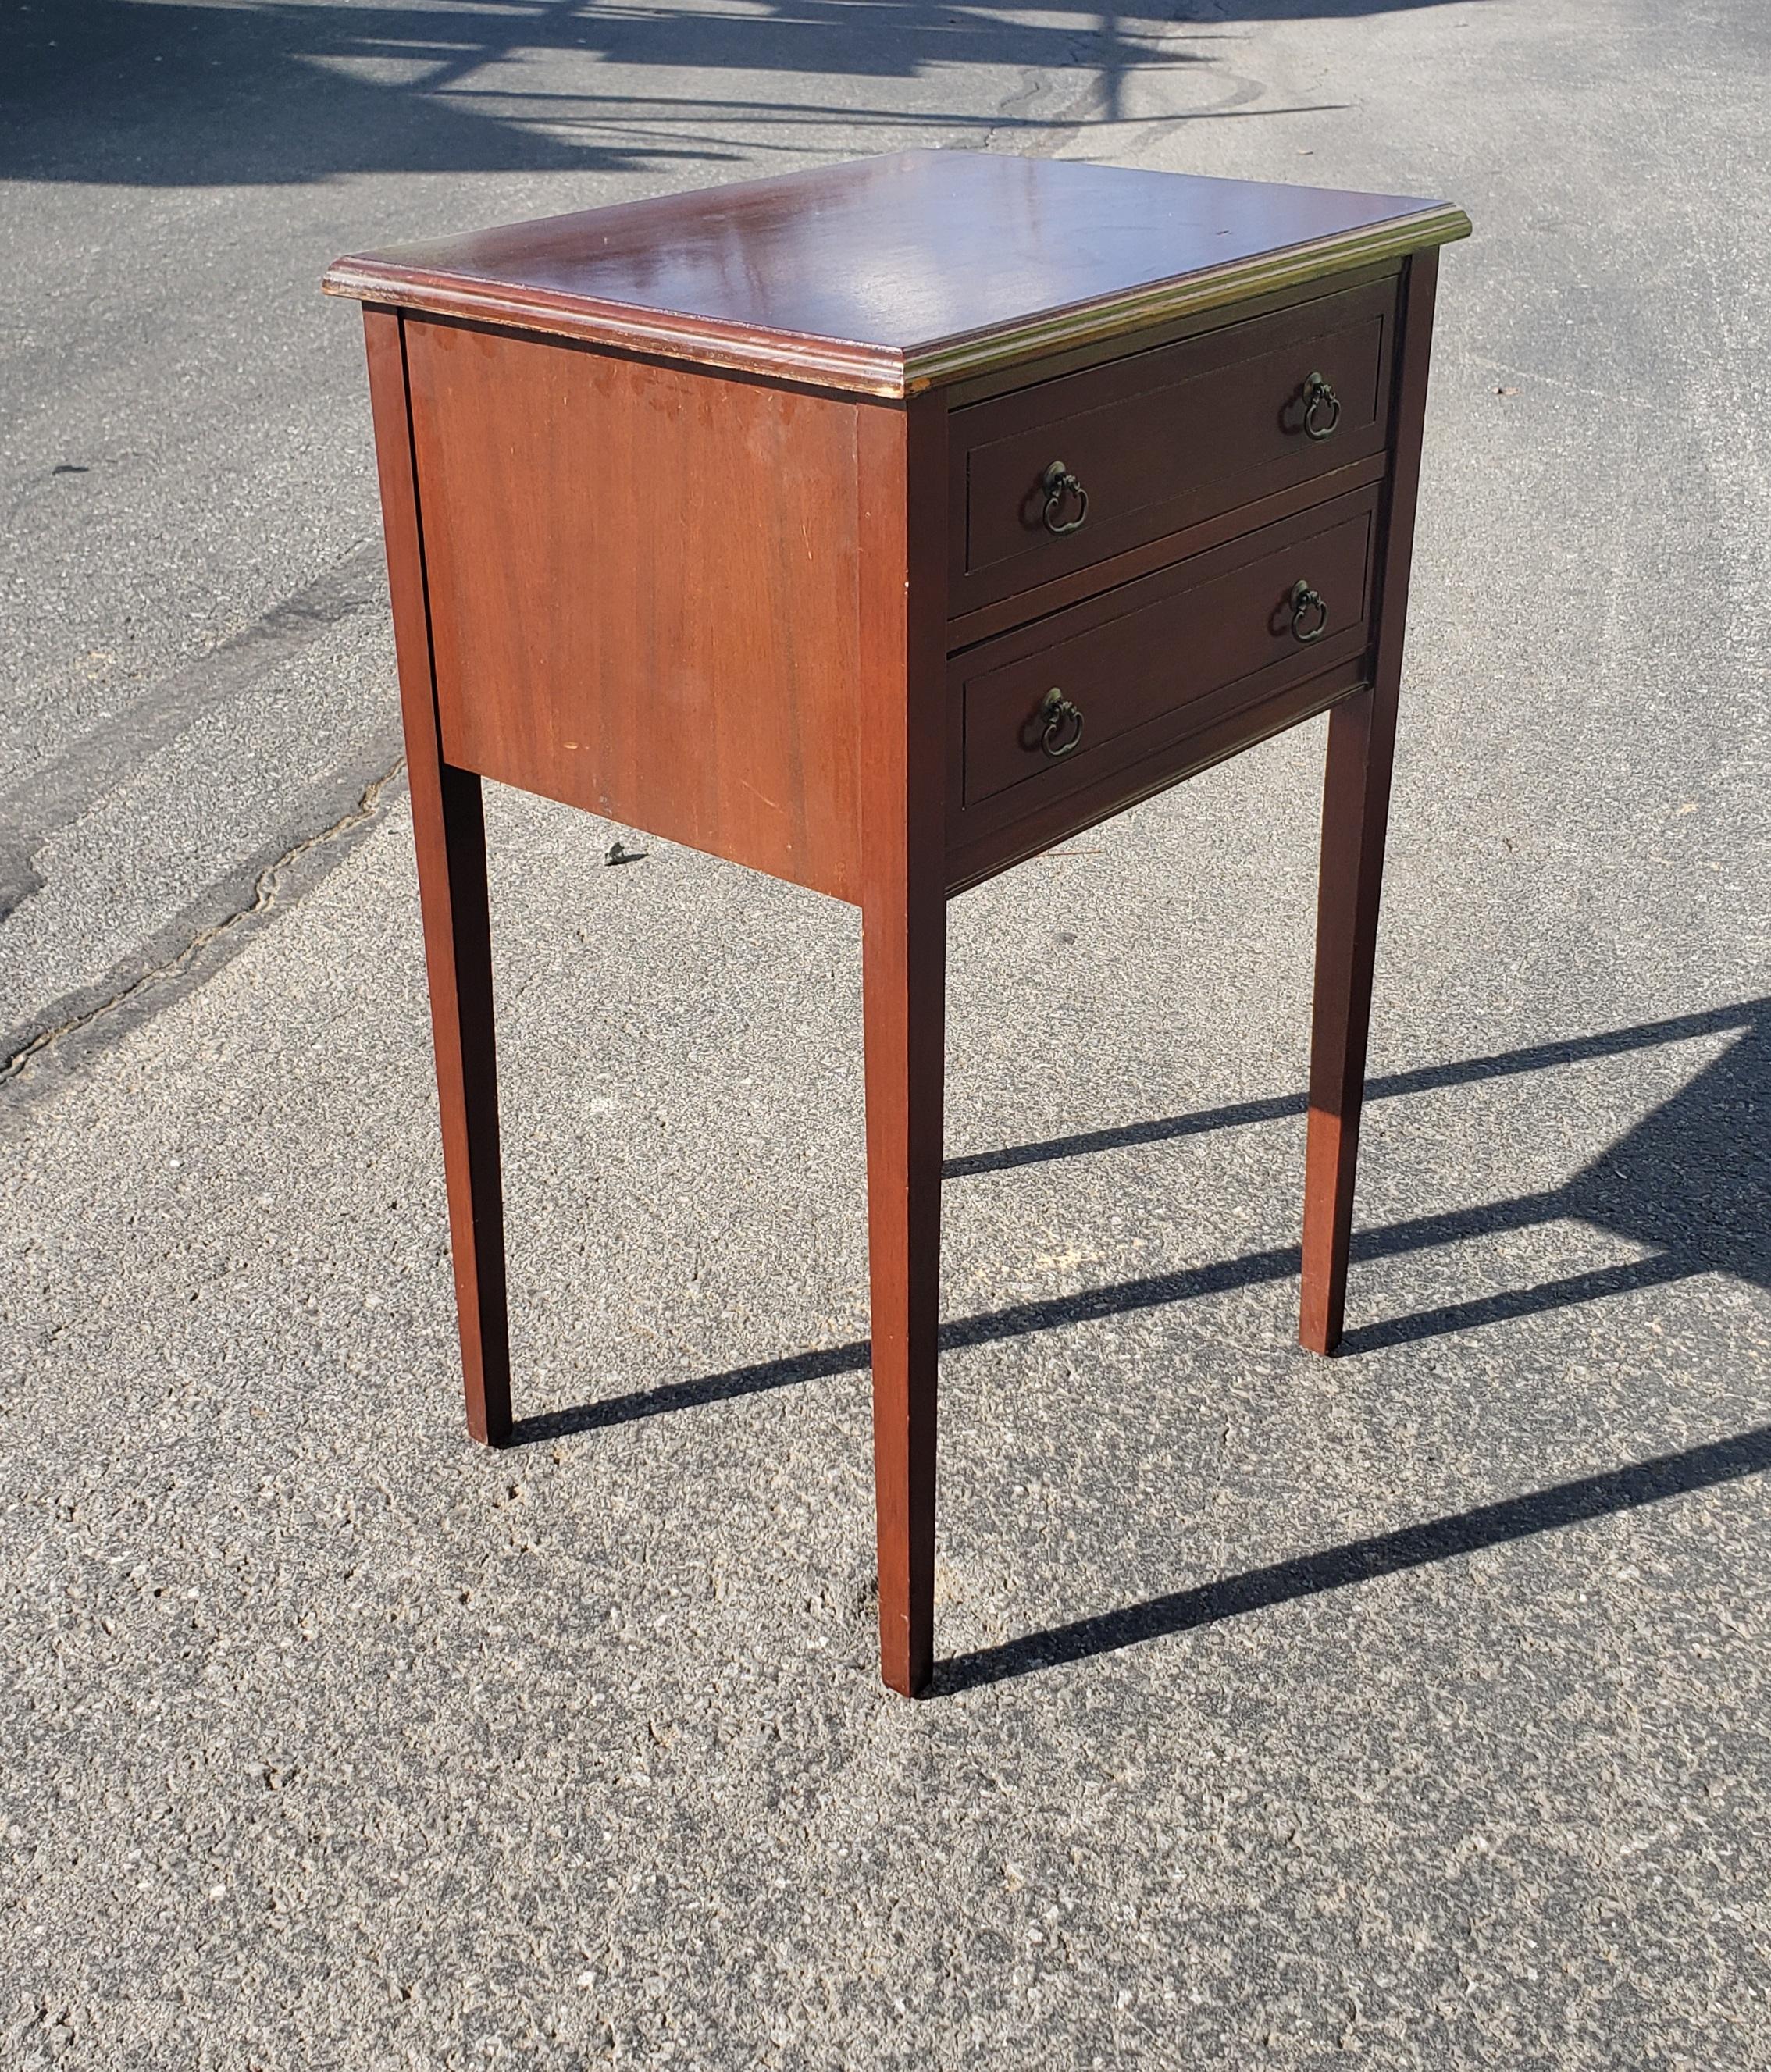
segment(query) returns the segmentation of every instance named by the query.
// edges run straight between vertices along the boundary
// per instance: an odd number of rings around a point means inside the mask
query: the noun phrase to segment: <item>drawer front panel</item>
[[[955,512],[952,610],[957,615],[1089,567],[1219,513],[1293,487],[1384,449],[1389,430],[1390,363],[1396,287],[1388,281],[1234,325],[954,413],[953,434],[964,513]]]
[[[1378,495],[1374,489],[1329,504],[955,657],[951,666],[961,732],[961,819],[984,806],[992,823],[1022,808],[1037,812],[1052,794],[1090,785],[1163,743],[1362,654],[1367,643]]]

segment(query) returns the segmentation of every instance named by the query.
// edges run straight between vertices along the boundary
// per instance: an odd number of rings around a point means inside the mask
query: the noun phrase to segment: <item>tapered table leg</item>
[[[1308,1349],[1330,1353],[1342,1338],[1349,1242],[1418,485],[1437,271],[1436,252],[1413,255],[1403,274],[1395,374],[1394,458],[1380,561],[1373,686],[1331,709],[1325,783],[1308,1111],[1299,1338]]]
[[[892,1690],[915,1696],[930,1679],[933,1652],[944,1036],[945,899],[937,896],[908,913],[903,906],[863,912],[863,956],[871,1344],[882,1678]]]
[[[401,321],[394,311],[370,308],[364,314],[423,921],[468,1429],[475,1439],[496,1445],[509,1436],[512,1418],[486,864],[480,779],[444,762],[436,708]]]
[[[857,420],[858,488],[862,530],[858,752],[859,786],[871,1338],[882,1679],[891,1689],[912,1696],[929,1684],[933,1662],[946,897],[945,835],[947,415],[943,398],[933,393],[900,409],[863,405]]]
[[[467,1424],[473,1438],[496,1445],[510,1435],[512,1408],[487,877],[480,779],[476,776],[439,764],[438,784],[421,787],[414,769],[412,791]]]
[[[1309,1087],[1299,1338],[1305,1347],[1324,1354],[1332,1350],[1341,1338],[1394,730],[1394,701],[1369,689],[1334,708],[1331,714],[1325,783],[1312,1040]]]

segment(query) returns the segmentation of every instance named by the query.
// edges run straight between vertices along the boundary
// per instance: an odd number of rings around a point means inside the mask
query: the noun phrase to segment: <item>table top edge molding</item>
[[[1275,249],[1219,266],[1145,283],[978,331],[902,348],[808,334],[735,327],[714,319],[566,295],[485,278],[401,265],[392,260],[357,254],[336,261],[322,278],[323,292],[373,305],[569,339],[579,343],[723,371],[793,381],[891,401],[1162,323],[1455,241],[1471,234],[1469,217],[1456,205],[1435,203],[1416,212]]]
[[[676,321],[627,305],[603,304],[529,290],[517,295],[499,283],[433,276],[373,262],[341,258],[323,277],[323,293],[413,313],[555,337],[631,355],[898,401],[907,396],[903,355],[892,348],[829,339],[743,332],[706,319],[686,317]]]
[[[1471,234],[1470,219],[1455,204],[1435,204],[1419,213],[1264,253],[1221,267],[1130,288],[1113,295],[1040,314],[1019,323],[915,347],[905,354],[906,393],[911,393],[1033,361],[1068,347],[1135,334],[1160,323],[1320,280],[1460,240]]]

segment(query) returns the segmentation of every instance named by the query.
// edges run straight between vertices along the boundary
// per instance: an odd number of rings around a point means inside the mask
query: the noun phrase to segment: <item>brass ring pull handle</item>
[[[1040,483],[1046,492],[1042,518],[1046,528],[1053,535],[1062,536],[1078,531],[1086,520],[1089,503],[1088,494],[1076,475],[1060,460],[1055,460],[1044,470]],[[1061,522],[1059,515],[1069,499],[1074,499],[1077,507],[1074,518]]]
[[[1081,739],[1085,720],[1081,711],[1068,699],[1059,688],[1054,686],[1046,694],[1039,711],[1044,722],[1040,742],[1046,755],[1055,760],[1072,753]]]
[[[1291,606],[1290,626],[1293,636],[1301,643],[1308,643],[1320,639],[1328,627],[1330,610],[1320,593],[1302,578],[1294,586],[1287,598]]]
[[[1341,413],[1341,405],[1331,384],[1319,371],[1312,371],[1307,377],[1303,387],[1304,429],[1311,438],[1320,441],[1329,438],[1336,429]]]

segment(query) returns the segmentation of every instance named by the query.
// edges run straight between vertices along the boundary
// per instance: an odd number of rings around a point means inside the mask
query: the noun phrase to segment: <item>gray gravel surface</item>
[[[0,432],[0,2064],[252,2069],[617,2063],[718,2068],[1288,2064],[1748,2070],[1768,2066],[1766,1469],[1771,1466],[1771,956],[1767,956],[1765,15],[1756,0],[1376,6],[241,6],[70,0],[0,15],[0,190],[10,257]],[[1321,1362],[1292,1346],[1319,725],[1121,817],[953,908],[938,1695],[888,1698],[873,1675],[858,943],[854,917],[710,860],[507,792],[492,796],[520,1444],[496,1456],[461,1431],[409,821],[397,744],[359,343],[315,292],[336,251],[916,142],[1448,195],[1479,226],[1446,257],[1363,1169],[1351,1324],[1343,1355]]]

